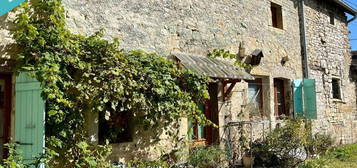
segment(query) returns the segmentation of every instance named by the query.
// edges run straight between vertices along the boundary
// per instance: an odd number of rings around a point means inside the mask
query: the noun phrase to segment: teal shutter
[[[317,119],[316,99],[316,94],[315,79],[304,79],[304,85],[303,83],[304,93],[304,103],[305,109],[307,116],[308,119]]]
[[[39,154],[43,153],[44,148],[44,126],[45,104],[41,96],[41,90],[40,83],[35,80],[27,75],[27,73],[21,73],[16,79],[16,92],[15,131],[15,141],[19,144],[18,149],[22,151],[22,156],[26,163],[32,163]]]
[[[295,116],[298,117],[303,117],[304,115],[303,109],[302,92],[303,89],[302,84],[302,80],[300,79],[293,81],[293,87],[294,103],[294,108]]]
[[[316,93],[315,80],[313,79],[299,79],[293,81],[293,85],[294,103],[294,110],[296,117],[306,117],[309,119],[317,119],[316,98]]]

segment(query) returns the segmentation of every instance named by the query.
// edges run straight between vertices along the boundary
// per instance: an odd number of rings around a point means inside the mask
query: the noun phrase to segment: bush
[[[210,146],[212,147],[199,147],[195,148],[191,151],[190,152],[188,159],[188,163],[192,166],[196,168],[211,168],[224,167],[225,159],[225,153],[220,148],[215,146]]]
[[[255,164],[259,166],[290,167],[295,167],[307,159],[325,153],[330,147],[333,143],[333,141],[329,135],[325,135],[319,134],[312,135],[311,132],[310,125],[304,122],[304,120],[286,120],[285,125],[281,127],[278,127],[270,133],[268,135],[265,140],[255,142],[252,147],[253,153],[255,157]]]
[[[8,145],[4,145],[8,148],[9,152],[9,156],[5,159],[3,161],[1,165],[0,163],[0,168],[25,168],[30,167],[24,163],[23,164],[23,159],[20,155],[21,152],[17,149],[15,144],[6,144]]]

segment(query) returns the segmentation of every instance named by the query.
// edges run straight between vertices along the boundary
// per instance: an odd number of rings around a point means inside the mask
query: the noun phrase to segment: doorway
[[[288,115],[286,111],[285,93],[284,80],[280,79],[274,79],[274,90],[275,112],[275,116],[279,118],[284,116],[285,117],[289,116]]]
[[[11,134],[11,113],[12,101],[11,103],[12,97],[12,81],[11,83],[12,75],[10,74],[0,74],[0,158],[1,160],[7,157],[8,152],[4,145],[5,144],[9,143]]]

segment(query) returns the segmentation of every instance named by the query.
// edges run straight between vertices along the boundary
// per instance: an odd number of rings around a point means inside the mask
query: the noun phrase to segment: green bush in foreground
[[[320,155],[326,153],[330,147],[333,143],[332,138],[328,135],[316,134],[312,135],[310,125],[303,120],[286,120],[283,126],[277,128],[270,133],[268,135],[264,140],[260,141],[254,143],[253,148],[253,154],[255,158],[255,162],[257,166],[280,167],[295,167],[302,163],[306,159],[315,157]]]
[[[307,160],[298,167],[303,168],[357,168],[357,144],[353,144],[351,145],[347,145],[339,147],[337,147],[333,150],[330,151],[318,158],[312,159]]]

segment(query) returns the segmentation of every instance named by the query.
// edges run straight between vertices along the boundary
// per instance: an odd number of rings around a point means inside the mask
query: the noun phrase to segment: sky
[[[357,50],[357,19],[349,23],[350,37],[350,39],[352,50]],[[343,0],[346,2],[356,9],[357,9],[357,0]],[[347,16],[350,18],[351,18],[351,16]]]

